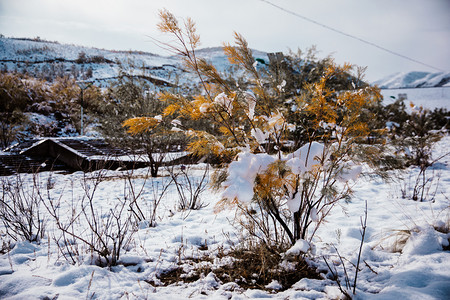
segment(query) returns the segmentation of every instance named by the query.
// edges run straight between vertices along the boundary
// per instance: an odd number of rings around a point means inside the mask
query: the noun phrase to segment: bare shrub
[[[38,193],[37,187],[34,183],[29,184],[25,183],[21,175],[17,174],[14,178],[3,177],[1,182],[2,190],[0,201],[0,216],[5,228],[6,234],[15,241],[22,240],[33,242],[38,242],[43,238],[45,231],[46,220],[40,212],[40,208],[41,200]],[[34,174],[35,179],[39,174]]]
[[[168,171],[173,182],[175,186],[179,197],[178,206],[178,210],[196,210],[201,208],[205,206],[200,197],[202,193],[206,190],[207,186],[207,180],[209,172],[209,167],[207,164],[202,174],[198,177],[194,176],[192,167],[190,166],[181,165],[180,167],[175,167],[173,166],[167,167],[167,172]]]
[[[354,269],[354,274],[353,285],[351,279],[343,258],[340,254],[336,247],[333,245],[335,251],[343,270],[343,276],[339,276],[338,271],[335,264],[331,267],[324,255],[323,258],[334,280],[345,297],[345,299],[352,299],[351,295],[356,295],[357,280],[360,269],[361,256],[366,232],[367,224],[367,212],[368,214],[367,205],[367,200],[364,213],[364,220],[362,216],[360,219],[361,224],[361,228],[360,233],[361,233],[361,237],[356,265],[353,265]],[[345,288],[341,282],[341,279],[345,282]]]
[[[74,264],[81,261],[80,256],[82,254],[81,250],[86,249],[91,252],[93,262],[101,266],[105,266],[110,267],[118,264],[121,252],[129,244],[136,229],[132,221],[132,213],[127,209],[129,202],[125,199],[115,198],[116,204],[111,208],[105,211],[98,207],[94,197],[100,184],[104,179],[104,169],[93,173],[88,178],[86,173],[81,181],[81,185],[84,192],[80,199],[72,199],[70,206],[71,214],[69,218],[64,220],[61,215],[61,206],[62,208],[61,196],[57,199],[52,199],[48,189],[44,202],[49,213],[53,218],[57,228],[62,235],[55,239],[60,247],[60,251],[66,260]]]
[[[431,175],[428,171],[428,167],[420,167],[419,172],[415,175],[411,173],[401,179],[400,184],[400,191],[402,199],[410,199],[416,201],[427,201],[434,202],[439,187],[441,174],[435,170],[431,170]]]
[[[403,153],[404,166],[418,166],[419,172],[411,182],[411,177],[407,179],[410,182],[405,182],[402,190],[402,197],[411,199],[415,201],[433,201],[436,192],[431,192],[430,189],[439,184],[434,180],[436,176],[427,174],[428,170],[438,161],[449,154],[447,153],[437,158],[433,158],[432,151],[436,145],[446,133],[446,129],[441,127],[437,130],[437,126],[435,118],[439,115],[437,112],[432,112],[422,107],[416,107],[411,103],[413,113],[409,114],[404,111],[404,104],[402,114],[407,121],[396,123],[398,128],[393,128],[391,134],[391,141],[399,153]]]
[[[156,227],[157,210],[160,204],[172,182],[172,180],[165,177],[154,178],[149,176],[150,169],[149,167],[147,174],[143,176],[144,180],[140,186],[136,186],[133,174],[134,170],[130,170],[126,172],[122,179],[125,181],[124,186],[124,198],[128,203],[129,210],[133,215],[137,224],[144,224],[149,227]],[[146,190],[145,188],[147,184],[150,180],[151,190],[150,200],[144,196]]]

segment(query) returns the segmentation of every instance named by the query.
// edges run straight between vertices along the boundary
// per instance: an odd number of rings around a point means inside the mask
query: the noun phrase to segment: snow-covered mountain
[[[139,76],[144,76],[158,86],[171,85],[179,85],[197,80],[194,76],[184,70],[180,56],[163,56],[146,52],[136,51],[118,51],[101,49],[32,39],[4,38],[0,39],[0,69],[5,70],[15,70],[28,73],[37,77],[47,78],[69,74],[77,79],[95,81],[97,85],[102,85],[107,81],[118,76],[121,69],[128,75]],[[212,62],[219,71],[223,72],[229,69],[230,65],[221,47],[198,49],[197,56]],[[254,51],[256,57],[267,60],[267,54],[260,51]]]
[[[382,79],[373,82],[374,85],[378,85],[381,89],[410,88],[439,87],[450,87],[450,72],[440,72],[436,73],[424,72],[402,72],[390,75]]]

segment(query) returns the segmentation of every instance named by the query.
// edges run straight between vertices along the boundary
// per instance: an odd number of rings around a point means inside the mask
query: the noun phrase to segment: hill
[[[139,51],[120,51],[101,49],[41,40],[37,39],[17,38],[0,38],[0,69],[5,71],[12,70],[27,73],[32,76],[49,80],[62,75],[68,74],[77,80],[85,80],[94,81],[97,86],[105,86],[109,80],[113,80],[119,76],[143,76],[157,86],[181,85],[197,79],[184,69],[181,57],[176,55],[170,56],[163,56],[151,53]],[[219,71],[226,72],[230,65],[221,47],[199,49],[197,55],[213,63]],[[267,59],[267,54],[260,51],[254,51],[259,58]]]

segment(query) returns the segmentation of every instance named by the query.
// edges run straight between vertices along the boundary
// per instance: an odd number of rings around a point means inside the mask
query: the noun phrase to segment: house
[[[148,166],[148,157],[144,154],[135,153],[109,145],[104,139],[81,137],[79,138],[46,138],[30,140],[13,146],[6,150],[0,157],[0,175],[2,176],[20,173],[63,170],[71,172],[76,171],[90,171],[107,168],[108,169],[123,169],[140,168]],[[171,160],[164,163],[174,163],[180,159],[187,156],[186,152],[181,152],[176,155],[167,156]]]

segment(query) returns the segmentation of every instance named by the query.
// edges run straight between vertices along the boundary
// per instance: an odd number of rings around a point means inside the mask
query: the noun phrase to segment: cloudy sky
[[[0,0],[0,33],[8,37],[39,37],[49,40],[116,50],[140,50],[166,55],[164,51],[155,44],[151,39],[165,39],[156,29],[159,9],[166,8],[180,18],[191,17],[196,23],[203,47],[219,46],[226,42],[233,42],[233,32],[238,32],[245,36],[251,48],[269,52],[295,50],[299,48],[304,50],[315,44],[322,57],[332,54],[338,63],[348,62],[367,67],[367,80],[376,80],[396,72],[417,71],[436,72],[440,70],[450,71],[450,0],[256,0],[75,0]],[[402,56],[395,55],[379,48],[381,47]],[[286,10],[269,5],[268,1]]]

